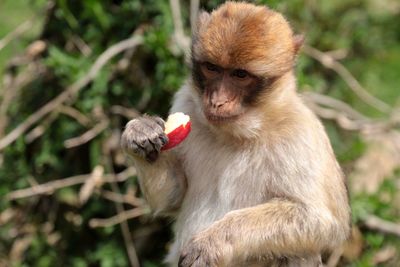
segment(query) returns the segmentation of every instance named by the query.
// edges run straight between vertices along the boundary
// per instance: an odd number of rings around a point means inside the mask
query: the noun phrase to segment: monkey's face
[[[291,29],[285,19],[279,14],[265,7],[239,2],[228,2],[210,14],[204,12],[200,14],[196,32],[194,33],[192,50],[193,70],[193,80],[202,104],[202,109],[207,120],[213,124],[224,124],[235,121],[250,111],[263,105],[262,101],[268,93],[275,89],[273,84],[286,73],[292,70],[296,53],[296,46]]]
[[[194,68],[195,78],[198,84],[199,92],[201,96],[204,114],[208,121],[214,124],[232,122],[236,120],[243,114],[244,114],[249,106],[254,105],[258,95],[266,85],[266,81],[260,77],[258,77],[244,69],[224,67],[207,61],[202,62],[196,62]]]

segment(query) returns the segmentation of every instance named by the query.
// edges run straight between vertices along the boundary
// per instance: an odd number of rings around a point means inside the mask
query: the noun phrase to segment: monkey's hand
[[[149,162],[154,162],[158,158],[160,150],[164,145],[168,143],[168,138],[164,132],[165,127],[164,122],[160,117],[144,115],[144,116],[136,118],[128,122],[122,135],[121,144],[122,147],[127,153],[135,155],[145,159]]]
[[[228,237],[223,237],[220,233],[224,233],[223,229],[219,229],[212,226],[211,227],[199,233],[192,238],[183,250],[180,256],[179,263],[179,267],[205,267],[203,266],[211,267],[226,266],[226,265],[231,257],[232,251],[230,243]]]

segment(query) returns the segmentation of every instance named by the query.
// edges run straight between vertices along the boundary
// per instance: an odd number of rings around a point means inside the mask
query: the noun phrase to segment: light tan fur
[[[171,151],[161,152],[156,162],[149,163],[135,156],[135,163],[139,173],[141,187],[152,208],[159,213],[170,213],[175,211],[175,239],[166,261],[172,266],[177,266],[180,257],[197,257],[192,266],[243,266],[320,266],[320,252],[339,246],[349,235],[349,205],[343,176],[323,127],[317,118],[303,103],[296,91],[296,84],[292,69],[297,49],[291,29],[281,15],[264,7],[257,7],[251,4],[228,2],[212,13],[201,15],[198,30],[194,39],[193,56],[221,65],[239,66],[259,75],[278,77],[270,90],[260,95],[257,104],[249,108],[235,122],[218,125],[209,123],[204,114],[201,98],[193,81],[189,80],[176,94],[171,112],[184,112],[191,117],[192,131],[186,140]]]

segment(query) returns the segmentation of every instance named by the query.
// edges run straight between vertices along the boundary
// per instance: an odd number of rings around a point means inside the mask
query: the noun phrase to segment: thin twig
[[[195,33],[197,30],[197,20],[199,11],[200,1],[201,0],[191,0],[190,3],[190,17],[191,29],[192,33]]]
[[[140,116],[140,111],[139,113],[136,109],[124,107],[119,105],[112,105],[110,109],[111,113],[124,116],[124,117],[128,119],[132,119],[136,117]]]
[[[46,183],[31,187],[10,192],[6,197],[9,200],[13,200],[30,197],[37,195],[48,194],[52,194],[53,192],[62,188],[68,187],[84,183],[87,179],[91,177],[92,174],[85,174],[83,175],[79,175],[57,180],[51,181]],[[108,183],[117,181],[119,182],[124,181],[129,178],[136,175],[136,171],[134,167],[130,167],[125,170],[121,172],[116,175],[110,174],[103,175],[102,180]]]
[[[324,108],[314,103],[310,102],[309,101],[308,105],[318,116],[322,118],[331,120],[335,120],[338,125],[343,129],[355,131],[356,130],[361,130],[365,127],[365,123],[361,121],[353,120],[348,117],[347,117],[345,113],[339,112],[333,109],[328,108]]]
[[[366,121],[370,121],[371,119],[367,117],[351,107],[351,106],[344,102],[334,98],[324,95],[313,92],[306,92],[302,93],[303,96],[304,97],[313,102],[318,104],[325,105],[336,110],[341,111],[345,113],[350,117],[354,119]]]
[[[372,95],[361,86],[361,85],[355,78],[343,65],[327,54],[320,51],[310,46],[304,45],[302,50],[309,56],[315,59],[321,63],[325,67],[333,70],[344,80],[352,91],[363,101],[369,105],[380,111],[384,113],[391,113],[391,107],[386,103]]]
[[[130,219],[135,218],[148,213],[148,211],[147,210],[140,207],[129,210],[121,212],[114,216],[106,219],[94,218],[89,221],[89,226],[93,228],[104,227],[108,227],[125,222]]]
[[[135,197],[134,195],[130,195],[126,194],[125,195],[116,193],[115,192],[101,189],[99,191],[100,196],[101,196],[106,199],[111,201],[116,202],[128,204],[132,206],[138,207],[144,205],[144,201],[140,198]]]
[[[189,51],[190,43],[190,39],[189,37],[185,35],[184,30],[181,13],[181,9],[179,0],[170,0],[169,2],[171,8],[174,26],[174,35],[175,41],[177,45],[181,50],[182,52],[186,53]]]
[[[308,107],[315,112],[318,116],[322,118],[331,120],[335,120],[338,125],[344,129],[349,130],[362,130],[366,128],[369,128],[377,123],[373,123],[372,119],[369,119],[364,116],[351,108],[344,103],[338,100],[317,94],[314,95],[307,93],[303,94],[303,98]],[[324,104],[330,108],[323,107]]]
[[[24,71],[20,73],[15,77],[9,73],[4,75],[4,82],[3,87],[1,93],[3,94],[1,98],[0,107],[0,138],[2,138],[8,123],[9,118],[8,118],[7,114],[9,106],[13,103],[18,96],[22,88],[29,83],[44,73],[44,67],[37,63],[30,63]]]
[[[0,51],[9,44],[12,40],[16,38],[26,31],[30,29],[31,29],[32,24],[32,20],[28,20],[21,24],[11,32],[7,34],[4,38],[0,40]]]
[[[331,254],[328,259],[327,263],[326,263],[325,267],[336,267],[338,264],[343,253],[343,247],[338,247],[340,248],[335,249]]]
[[[141,207],[135,209],[130,211],[132,213],[127,212],[131,217],[127,218],[122,215],[127,214],[122,203],[118,202],[114,202],[117,211],[117,215],[116,220],[119,220],[120,226],[124,241],[130,263],[132,267],[140,267],[140,265],[136,251],[131,234],[128,223],[127,224],[127,219],[139,216],[144,214],[145,210]],[[106,157],[105,160],[110,170],[111,169],[114,173],[112,157],[109,150],[105,153]],[[115,181],[110,183],[112,191],[116,194],[121,194],[119,187],[117,183],[117,177],[118,176],[114,175]],[[99,221],[97,221],[98,226]],[[89,224],[90,226],[90,221]]]
[[[38,138],[44,134],[46,130],[51,124],[53,122],[57,119],[58,113],[59,112],[52,112],[51,114],[41,121],[41,123],[25,134],[24,138],[26,142],[26,143],[30,144],[31,143]]]
[[[88,126],[91,122],[91,120],[84,114],[78,110],[70,106],[65,105],[61,105],[59,108],[59,112],[63,114],[67,115],[72,118],[74,118],[77,122],[83,126]]]
[[[122,41],[110,47],[99,56],[86,75],[70,86],[54,99],[50,101],[37,111],[28,117],[25,121],[15,128],[3,138],[0,141],[0,151],[1,151],[10,144],[14,142],[17,138],[23,134],[33,125],[45,116],[76,94],[93,80],[104,65],[111,59],[118,54],[128,49],[132,49],[142,43],[143,39],[142,35],[136,34],[132,37]]]
[[[107,128],[109,124],[109,120],[103,120],[91,129],[87,131],[83,134],[77,137],[72,138],[65,141],[64,140],[64,145],[66,148],[70,148],[78,146],[84,144],[88,142],[94,138]]]
[[[364,218],[363,222],[367,228],[374,230],[375,230],[388,234],[392,234],[397,236],[400,237],[400,224],[397,224],[393,222],[387,221],[378,217],[374,215],[369,215],[365,218]]]
[[[102,176],[103,178],[104,172],[104,168],[102,165],[98,165],[93,168],[91,175],[85,182],[80,189],[79,194],[79,202],[81,205],[85,204],[92,195],[96,187],[101,187],[103,183]]]

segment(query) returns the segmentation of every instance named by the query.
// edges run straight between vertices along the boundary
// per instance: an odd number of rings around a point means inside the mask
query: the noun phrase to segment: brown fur
[[[199,26],[199,32],[193,47],[194,57],[204,59],[213,63],[218,62],[222,67],[242,66],[246,69],[250,69],[253,73],[264,76],[273,77],[280,75],[291,69],[294,63],[294,53],[296,49],[293,39],[293,34],[285,19],[279,14],[265,7],[261,6],[256,7],[246,3],[228,2],[222,6],[211,14],[208,20],[203,19],[201,23],[205,24]],[[253,68],[253,64],[265,66],[260,70]]]
[[[279,14],[267,8],[239,2],[228,2],[210,14],[202,13],[199,18],[199,24],[193,38],[192,56],[194,61],[193,80],[189,80],[176,95],[171,112],[181,111],[191,116],[192,132],[184,142],[170,152],[161,152],[157,161],[153,163],[146,162],[129,149],[131,126],[136,123],[128,124],[123,137],[123,145],[134,157],[142,189],[151,206],[158,214],[175,212],[175,240],[166,261],[172,266],[202,266],[267,266],[308,267],[321,266],[320,252],[342,245],[349,233],[350,210],[343,176],[323,127],[316,117],[303,103],[296,91],[295,79],[292,70],[297,52],[303,41],[298,36],[294,36],[286,20]],[[216,123],[207,115],[211,106],[229,99],[224,115],[233,115],[237,111],[229,105],[239,105],[240,115],[229,120]],[[255,93],[253,86],[247,87],[231,78],[231,71],[236,69],[245,70],[264,86]],[[198,68],[202,62],[210,62],[220,68],[219,77],[201,75]],[[257,95],[251,104],[245,102],[245,98],[231,92],[248,90]]]

